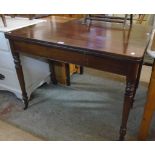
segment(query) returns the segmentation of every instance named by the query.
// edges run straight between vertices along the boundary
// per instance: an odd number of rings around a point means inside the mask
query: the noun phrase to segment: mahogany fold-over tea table
[[[126,86],[125,90],[122,117],[122,121],[120,129],[120,135],[119,139],[124,140],[127,128],[127,122],[130,110],[132,106],[134,99],[135,94],[137,89],[145,51],[149,42],[150,34],[151,28],[140,26],[142,25],[134,25],[130,27],[123,28],[122,24],[118,24],[104,23],[95,22],[88,26],[84,24],[82,20],[75,20],[64,23],[58,23],[51,21],[44,22],[33,26],[31,26],[10,32],[7,32],[5,35],[9,40],[19,81],[21,87],[23,98],[25,105],[25,110],[28,106],[28,99],[25,87],[24,77],[21,63],[19,53],[25,53],[28,55],[38,56],[44,58],[52,60],[57,61],[76,64],[81,66],[85,66],[121,75],[126,76]]]

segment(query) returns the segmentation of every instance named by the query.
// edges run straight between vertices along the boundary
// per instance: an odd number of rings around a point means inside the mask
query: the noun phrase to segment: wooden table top
[[[89,52],[95,54],[99,56],[106,55],[112,55],[124,57],[133,59],[137,60],[142,58],[146,49],[150,37],[149,33],[151,30],[151,28],[145,26],[139,25],[133,25],[131,29],[127,28],[125,30],[121,24],[114,24],[108,23],[94,22],[90,27],[84,24],[82,24],[82,20],[74,20],[63,23],[53,20],[45,22],[32,26],[13,31],[10,33],[6,33],[6,38],[12,38],[18,40],[23,40],[41,44],[48,44],[48,46],[57,45],[60,49],[61,47],[78,49],[79,52]]]

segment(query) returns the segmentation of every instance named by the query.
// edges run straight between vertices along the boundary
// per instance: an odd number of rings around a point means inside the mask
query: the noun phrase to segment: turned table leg
[[[24,110],[28,108],[28,99],[26,90],[25,85],[24,77],[22,68],[20,59],[19,54],[20,53],[12,52],[13,57],[14,59],[15,67],[17,75],[20,85],[22,92],[23,100],[25,105]]]
[[[141,72],[143,64],[143,62],[142,60],[139,66],[137,78],[136,83],[136,90],[138,88],[140,79]]]
[[[139,85],[140,77],[143,64],[143,62],[142,60],[138,68],[138,71],[136,79],[136,83],[134,91],[133,100],[131,106],[132,109],[133,107],[134,100],[136,93],[136,91]]]
[[[131,107],[133,103],[135,92],[136,85],[137,75],[138,69],[137,71],[137,66],[133,67],[132,66],[129,70],[129,72],[126,78],[127,78],[126,81],[126,86],[124,98],[123,110],[122,115],[122,121],[120,129],[120,135],[119,140],[124,140],[126,133],[127,127],[127,123]]]

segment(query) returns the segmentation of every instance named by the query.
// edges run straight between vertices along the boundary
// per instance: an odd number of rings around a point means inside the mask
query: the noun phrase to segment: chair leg
[[[29,20],[33,20],[34,16],[33,14],[29,14]]]
[[[133,14],[130,14],[130,26],[132,26],[133,22]]]
[[[126,25],[126,23],[128,15],[126,14],[125,13],[124,24],[124,28]]]
[[[143,63],[143,61],[142,61],[139,67],[137,76],[136,80],[136,84],[134,90],[134,95],[133,99],[134,99],[136,94],[136,91],[139,85],[140,77]],[[132,109],[133,107],[134,100],[133,100],[131,106]]]
[[[88,15],[84,15],[83,24],[86,24]]]
[[[139,23],[140,25],[143,21],[145,16],[144,14],[140,14],[139,17]]]

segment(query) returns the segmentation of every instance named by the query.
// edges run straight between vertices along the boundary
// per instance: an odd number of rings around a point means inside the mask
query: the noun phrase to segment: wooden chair
[[[86,23],[88,19],[89,20],[91,24],[92,21],[99,21],[110,22],[119,23],[123,23],[124,27],[126,24],[127,20],[130,20],[130,25],[132,25],[133,16],[134,15],[130,14],[130,18],[128,18],[128,14],[124,14],[126,15],[123,17],[119,17],[111,16],[103,14],[97,14],[91,15],[93,14],[90,14],[86,15],[84,19],[84,23]]]

